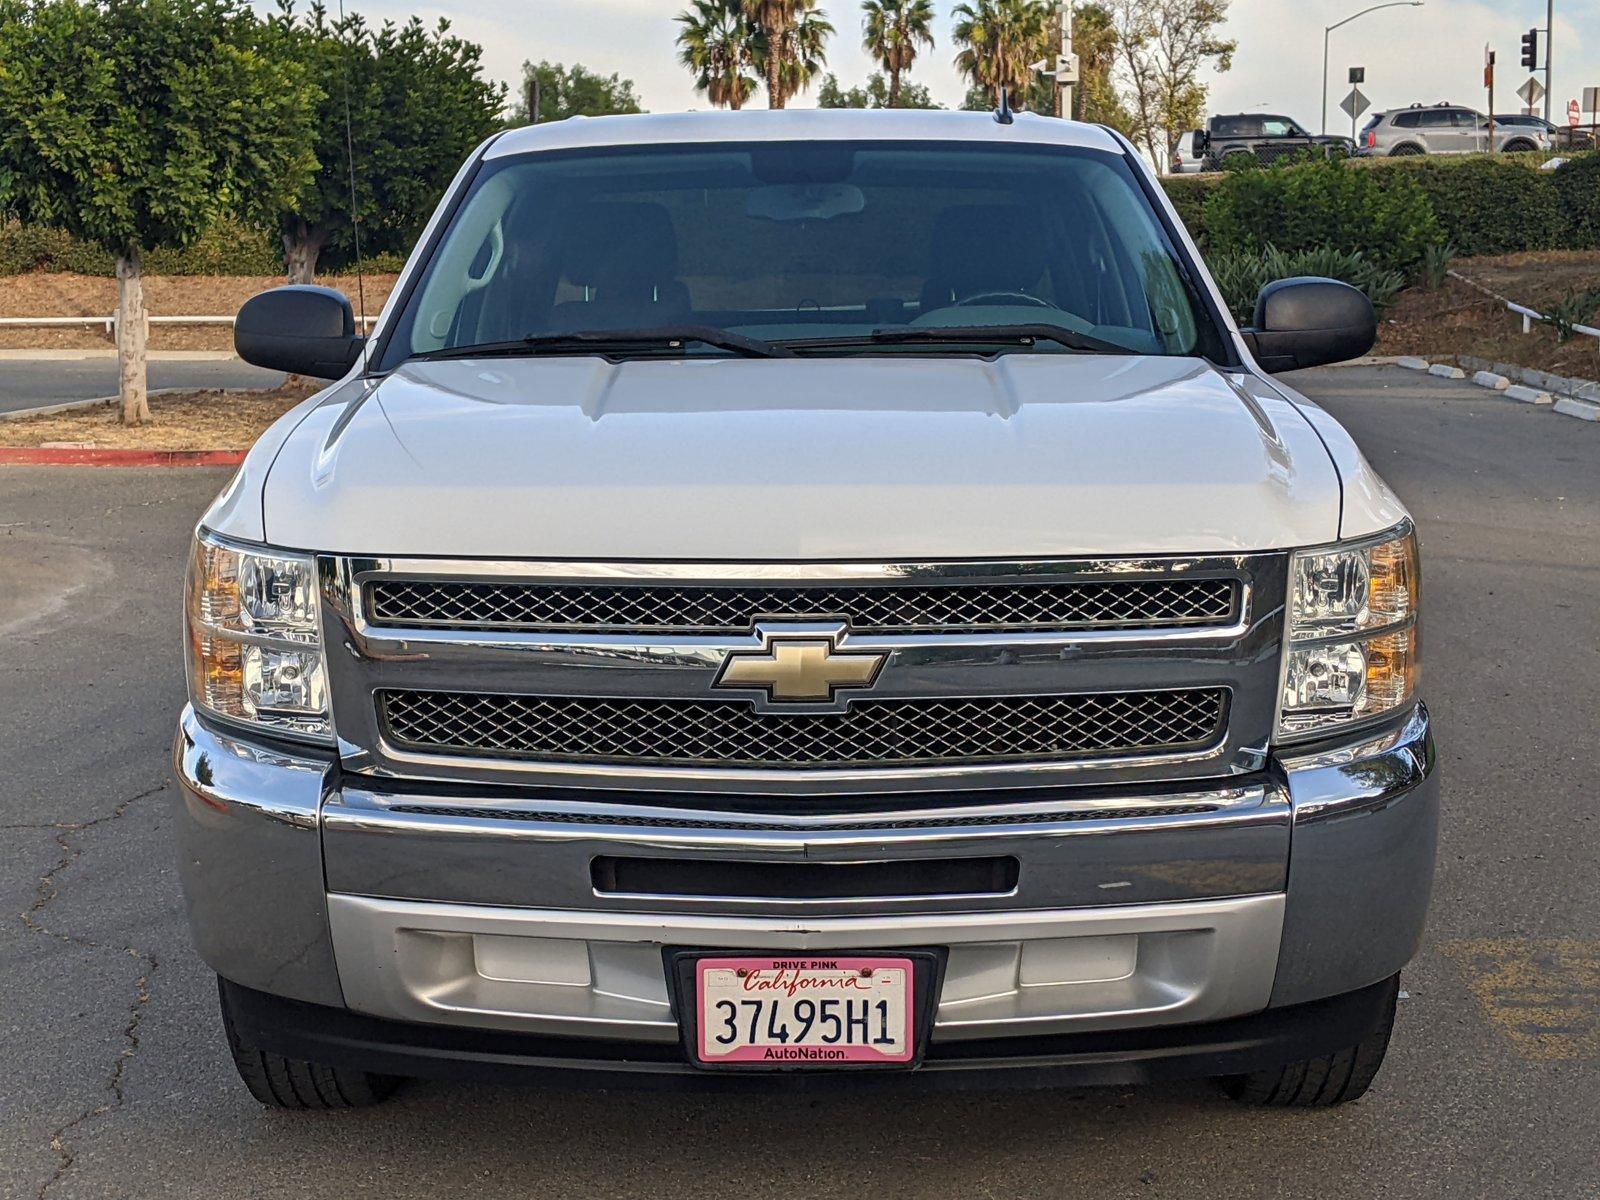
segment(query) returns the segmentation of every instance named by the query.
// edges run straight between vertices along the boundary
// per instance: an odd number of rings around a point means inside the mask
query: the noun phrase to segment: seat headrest
[[[598,286],[620,273],[658,284],[676,278],[678,266],[677,238],[668,210],[661,204],[605,201],[568,209],[559,220],[559,261],[566,279],[581,286]]]
[[[956,206],[941,213],[935,225],[930,252],[929,286],[934,290],[951,294],[957,299],[993,291],[1024,291],[1036,285],[1041,277],[1046,256],[1045,228],[1037,210],[1029,205],[993,205]]]

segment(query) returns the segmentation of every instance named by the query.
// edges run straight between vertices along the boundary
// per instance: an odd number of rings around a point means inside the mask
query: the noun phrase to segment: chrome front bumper
[[[937,946],[949,950],[934,1033],[935,1041],[1212,1021],[1349,992],[1393,975],[1416,951],[1431,885],[1439,793],[1426,711],[1419,707],[1402,726],[1331,752],[1283,760],[1249,782],[1083,799],[1045,791],[1017,801],[814,816],[659,808],[589,797],[531,800],[359,786],[327,760],[257,748],[184,713],[176,746],[184,884],[199,952],[222,977],[261,992],[406,1021],[646,1042],[677,1039],[662,952],[670,946],[776,950]],[[1022,865],[1016,887],[1003,893],[812,900],[603,892],[589,873],[596,854],[735,862],[852,863],[1009,854]]]

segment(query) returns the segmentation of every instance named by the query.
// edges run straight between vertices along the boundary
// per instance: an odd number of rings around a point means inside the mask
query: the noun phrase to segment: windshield
[[[870,339],[877,334],[960,328],[948,352],[976,353],[973,330],[1027,327],[1068,330],[1077,340],[1020,339],[982,351],[1093,352],[1221,356],[1222,338],[1129,165],[1117,154],[1048,146],[994,147],[964,143],[820,142],[655,146],[522,155],[484,163],[401,308],[378,365],[386,371],[410,357],[536,339],[540,352],[597,353],[592,345],[565,346],[558,334],[687,330],[722,331],[763,342],[840,353],[931,353],[929,339],[915,336]],[[729,347],[656,338],[631,342],[630,354],[726,354]]]

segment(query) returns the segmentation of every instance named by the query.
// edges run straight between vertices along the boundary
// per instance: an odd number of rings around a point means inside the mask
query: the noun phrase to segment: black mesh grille
[[[1118,628],[1143,628],[1225,624],[1237,617],[1240,590],[1237,581],[1225,578],[986,584],[919,584],[816,586],[744,586],[500,583],[391,579],[368,584],[367,607],[373,621],[384,625],[521,629],[628,629],[679,632],[747,631],[756,618],[848,620],[856,631]]]
[[[1227,709],[1224,689],[1189,690],[1047,696],[857,701],[841,714],[766,714],[744,701],[641,700],[392,690],[378,693],[380,712],[389,740],[405,748],[443,753],[542,760],[770,768],[849,766],[900,766],[951,762],[1034,761],[1174,752],[1208,746],[1220,739]]]

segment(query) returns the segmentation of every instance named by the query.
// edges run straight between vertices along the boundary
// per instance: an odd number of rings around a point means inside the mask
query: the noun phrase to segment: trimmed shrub
[[[1188,175],[1184,176],[1170,176],[1163,179],[1163,186],[1184,225],[1196,239],[1200,240],[1204,231],[1204,204],[1218,184],[1218,177],[1214,175]]]
[[[1331,278],[1362,289],[1381,312],[1407,283],[1403,273],[1378,267],[1361,254],[1327,248],[1287,252],[1269,246],[1262,252],[1241,252],[1208,257],[1208,266],[1232,313],[1242,324],[1252,320],[1258,295],[1266,285],[1280,279],[1307,276]]]
[[[1366,173],[1381,190],[1421,188],[1440,229],[1440,242],[1452,244],[1461,257],[1563,249],[1600,249],[1600,154],[1584,153],[1573,156],[1557,171],[1541,170],[1546,155],[1418,157],[1359,159],[1350,162],[1350,170]],[[1222,190],[1251,187],[1239,179],[1254,176],[1319,170],[1316,164],[1168,179],[1164,182],[1188,229],[1202,244],[1215,249],[1216,241],[1208,224],[1207,203]],[[1275,231],[1259,241],[1288,245]]]
[[[274,236],[223,220],[187,247],[150,250],[144,257],[144,273],[163,275],[275,275],[283,273],[281,252]],[[90,243],[79,241],[61,230],[9,222],[0,225],[0,276],[36,271],[73,273],[111,278],[115,273],[115,257]]]
[[[1560,247],[1565,244],[1566,224],[1554,183],[1554,173],[1541,170],[1533,156],[1480,155],[1454,159],[1418,157],[1397,160],[1369,173],[1383,186],[1419,186],[1426,194],[1440,225],[1461,256],[1474,257]]]
[[[1381,180],[1378,174],[1336,160],[1228,174],[1206,200],[1202,210],[1208,250],[1214,255],[1261,254],[1271,246],[1289,254],[1326,248],[1361,255],[1370,263],[1385,270],[1409,272],[1421,264],[1428,247],[1446,241],[1426,192],[1411,177],[1397,174]]]
[[[1563,216],[1567,231],[1561,246],[1568,249],[1600,250],[1600,154],[1591,154],[1570,161],[1549,175],[1557,204]]]

